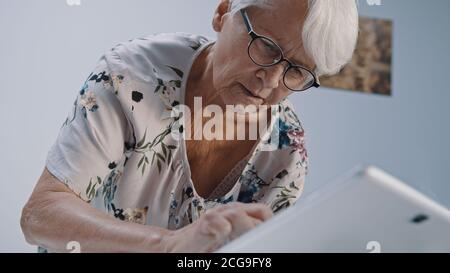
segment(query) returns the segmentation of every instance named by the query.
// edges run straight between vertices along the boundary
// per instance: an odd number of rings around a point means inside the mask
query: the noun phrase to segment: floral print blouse
[[[171,114],[173,107],[183,104],[187,77],[194,60],[204,48],[213,43],[213,39],[186,33],[161,33],[134,39],[117,45],[101,56],[79,92],[62,127],[56,140],[47,155],[46,166],[49,171],[78,195],[83,200],[95,207],[121,220],[171,229],[178,229],[196,220],[207,210],[218,205],[234,201],[266,203],[275,213],[293,204],[302,193],[308,164],[308,158],[304,143],[304,130],[289,101],[285,99],[273,108],[269,130],[257,143],[250,155],[233,170],[235,175],[228,176],[228,185],[219,185],[224,190],[212,198],[201,198],[193,185],[184,139],[171,137],[171,133],[177,130],[182,133],[183,127],[178,117]]]

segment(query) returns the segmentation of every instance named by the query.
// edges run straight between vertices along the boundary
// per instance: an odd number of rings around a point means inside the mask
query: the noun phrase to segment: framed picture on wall
[[[321,77],[321,82],[322,86],[366,93],[385,95],[392,96],[392,43],[393,23],[389,20],[360,17],[360,32],[356,50],[350,63],[344,67],[339,74],[329,77]]]

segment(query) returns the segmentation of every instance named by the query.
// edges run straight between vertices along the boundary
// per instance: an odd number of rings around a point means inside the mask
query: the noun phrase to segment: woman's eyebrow
[[[287,58],[290,59],[294,64],[305,67],[305,68],[309,68],[308,67],[305,62],[294,58]]]
[[[254,30],[258,33],[268,37],[274,41],[283,51],[283,54],[286,54],[287,51],[285,50],[286,46],[285,48],[279,41],[283,39],[279,39],[275,34],[274,36],[271,31],[266,28],[262,26],[257,26],[253,25],[253,28],[259,30]],[[293,64],[301,66],[311,70],[311,72],[313,68],[310,68],[303,60],[297,59],[290,57],[290,58],[286,56]],[[259,31],[260,29],[264,31],[264,33],[260,33]]]
[[[289,51],[285,51],[281,45],[280,43],[279,45],[282,49],[284,53],[285,54],[286,54],[286,58],[290,60],[293,64],[301,66],[313,71],[315,68],[314,64],[308,65],[304,57],[300,54],[298,54],[298,58],[294,56],[288,57],[287,54]],[[294,52],[295,54],[296,52],[297,54],[298,50]]]
[[[285,50],[286,47],[284,47],[281,42],[279,41],[283,39],[280,39],[271,33],[272,32],[267,29],[262,26],[257,26],[257,28],[262,30],[266,33],[262,34],[272,39],[282,50],[285,55],[288,51]],[[306,63],[302,60],[291,57],[290,58],[286,56],[293,64],[297,65],[310,69]],[[254,28],[256,27],[254,26],[253,26]],[[259,32],[257,31],[256,31],[257,33]]]
[[[286,56],[287,60],[288,59],[296,65],[302,66],[308,68],[308,66],[303,58],[299,55],[299,57],[298,58],[294,56],[288,57],[288,53],[291,51],[285,50],[286,47],[282,46],[282,43],[278,42],[280,40],[276,40],[277,44],[280,46],[283,51],[283,52]],[[299,51],[295,51],[294,54],[298,52]]]
[[[294,63],[293,64],[301,66],[309,69],[309,67],[306,63],[301,57],[297,58],[294,56],[290,57],[286,56],[286,58],[290,60],[290,61]],[[283,52],[288,52],[283,50],[283,46],[282,48]],[[280,47],[282,46],[280,45],[279,45]]]

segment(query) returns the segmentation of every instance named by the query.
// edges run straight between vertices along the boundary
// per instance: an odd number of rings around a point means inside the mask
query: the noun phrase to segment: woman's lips
[[[255,95],[248,89],[244,86],[245,85],[240,84],[241,88],[244,90],[245,94],[253,99],[255,99],[259,100],[264,101],[264,99],[260,97]]]

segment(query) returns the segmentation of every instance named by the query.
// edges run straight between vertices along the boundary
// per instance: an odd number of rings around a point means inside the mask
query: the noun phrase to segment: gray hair
[[[342,68],[346,64],[351,60],[355,49],[358,36],[358,19],[357,0],[308,0],[308,14],[303,27],[303,32],[301,36],[306,53],[311,57],[317,67],[315,72],[319,75],[332,75],[338,73]],[[274,5],[277,0],[232,0],[230,11],[232,14],[243,8],[251,6],[256,6],[269,9]]]

